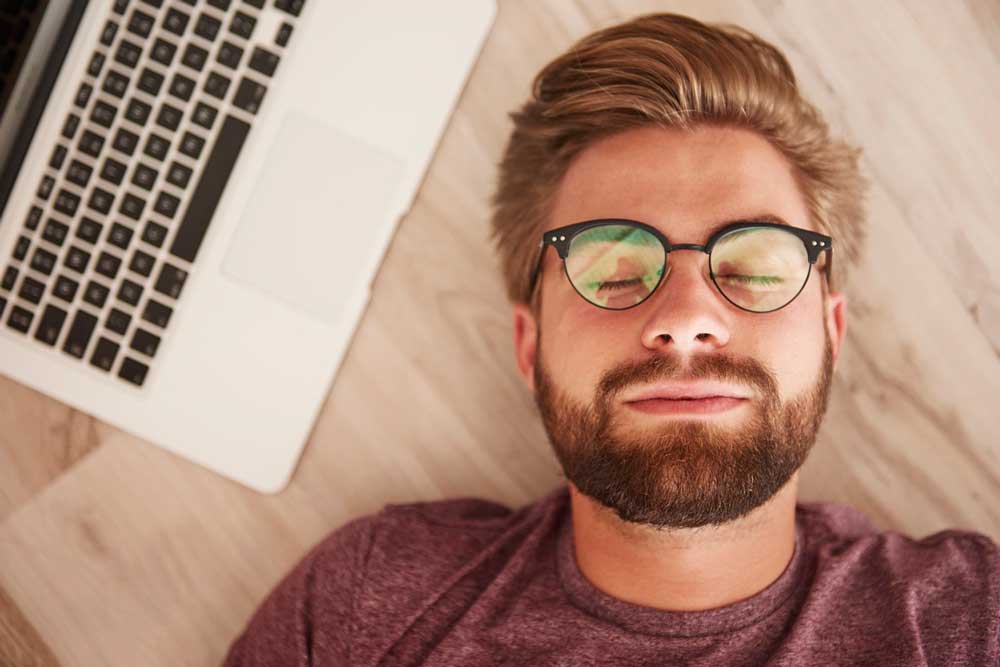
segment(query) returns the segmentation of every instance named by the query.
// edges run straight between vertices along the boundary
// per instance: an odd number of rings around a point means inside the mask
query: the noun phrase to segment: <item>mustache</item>
[[[637,385],[645,385],[663,381],[716,381],[744,385],[758,390],[762,396],[776,396],[778,384],[775,373],[765,364],[751,357],[735,357],[731,355],[709,354],[693,355],[686,365],[677,355],[659,355],[645,359],[621,364],[607,372],[598,384],[598,397],[606,402],[610,402],[624,391]]]

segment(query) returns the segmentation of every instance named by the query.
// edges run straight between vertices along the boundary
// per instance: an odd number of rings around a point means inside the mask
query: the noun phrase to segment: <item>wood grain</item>
[[[510,125],[507,113],[523,103],[536,70],[587,32],[651,10],[673,10],[705,20],[738,23],[776,43],[788,56],[806,93],[824,112],[835,133],[864,148],[863,168],[872,181],[868,247],[848,286],[848,333],[824,427],[801,476],[801,499],[838,501],[861,509],[883,527],[919,537],[948,528],[967,528],[1000,539],[1000,410],[1000,225],[1000,126],[992,119],[1000,101],[1000,5],[994,2],[803,2],[506,0],[409,215],[401,223],[374,285],[374,293],[288,490],[276,496],[260,495],[12,382],[0,379],[0,662],[76,665],[216,665],[265,595],[314,543],[351,518],[379,510],[385,503],[473,495],[517,506],[537,498],[562,480],[530,395],[515,373],[511,318],[488,237],[488,202]]]

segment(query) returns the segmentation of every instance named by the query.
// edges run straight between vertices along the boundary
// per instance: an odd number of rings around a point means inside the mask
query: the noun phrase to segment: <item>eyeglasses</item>
[[[832,238],[813,231],[767,221],[740,221],[721,228],[704,244],[671,244],[658,229],[638,221],[619,219],[600,219],[580,222],[544,232],[538,258],[532,274],[529,293],[533,294],[547,246],[554,245],[563,261],[565,274],[578,294],[593,305],[609,310],[623,310],[640,304],[652,295],[670,270],[669,253],[678,250],[699,250],[709,255],[709,268],[712,282],[725,299],[740,309],[757,313],[773,312],[791,303],[806,285],[813,265],[824,251],[829,252],[824,269],[828,276],[832,266]]]

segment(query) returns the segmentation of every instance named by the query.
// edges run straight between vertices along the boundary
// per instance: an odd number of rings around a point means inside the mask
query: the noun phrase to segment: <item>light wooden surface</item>
[[[386,503],[474,495],[520,506],[560,484],[560,473],[530,395],[515,374],[510,313],[488,241],[488,201],[510,124],[506,113],[525,100],[533,73],[584,33],[646,11],[669,10],[747,26],[785,50],[806,93],[823,109],[835,132],[866,148],[863,167],[872,180],[870,235],[864,262],[850,280],[847,343],[833,386],[831,405],[816,448],[803,470],[800,498],[848,503],[868,513],[880,526],[920,537],[950,527],[977,530],[1000,540],[1000,127],[1000,5],[993,0],[958,1],[629,1],[501,0],[498,18],[409,216],[403,220],[375,283],[373,297],[288,490],[277,496],[260,495],[0,377],[0,665],[215,665],[271,587],[320,539],[352,517],[376,511]]]

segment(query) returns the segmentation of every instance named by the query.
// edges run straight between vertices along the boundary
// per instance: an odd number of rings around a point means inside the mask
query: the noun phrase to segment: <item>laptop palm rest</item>
[[[239,282],[254,287],[322,321],[335,325],[359,288],[366,290],[381,259],[380,241],[386,232],[373,227],[373,221],[385,220],[386,210],[396,195],[406,164],[390,153],[344,133],[319,120],[300,112],[289,112],[277,134],[223,260],[222,272]],[[350,165],[339,170],[333,164]]]

